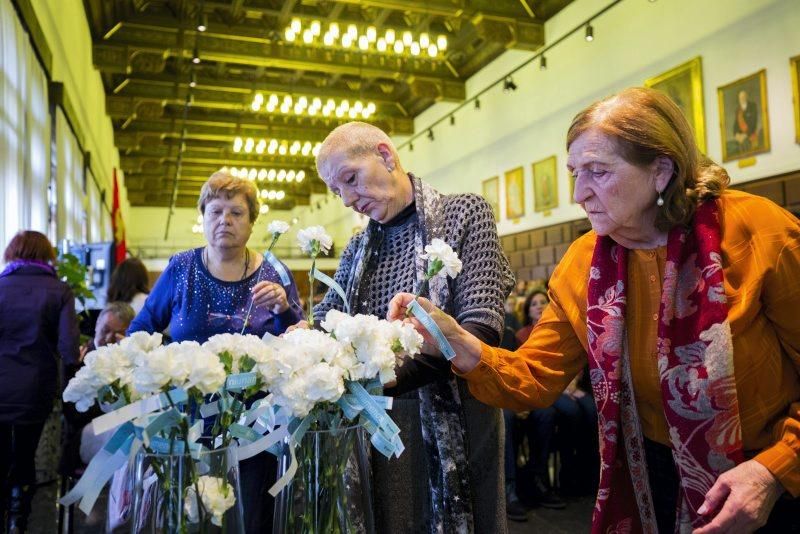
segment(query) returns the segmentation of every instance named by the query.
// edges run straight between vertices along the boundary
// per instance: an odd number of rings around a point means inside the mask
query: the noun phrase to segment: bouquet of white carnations
[[[281,457],[286,468],[269,493],[315,492],[311,499],[333,499],[330,513],[322,515],[295,508],[287,526],[295,530],[344,531],[336,516],[345,492],[342,475],[354,447],[337,438],[358,428],[369,434],[371,443],[386,457],[398,456],[404,451],[398,428],[385,411],[391,408],[391,399],[382,395],[384,385],[395,380],[395,368],[401,360],[418,355],[423,339],[410,324],[363,315],[352,316],[332,309],[321,323],[322,330],[297,329],[280,337],[227,334],[216,335],[203,344],[188,341],[163,345],[161,334],[136,333],[117,344],[99,348],[86,356],[85,363],[63,392],[63,401],[74,402],[79,411],[86,411],[97,402],[106,413],[91,422],[95,434],[115,430],[108,442],[90,463],[78,484],[61,501],[65,504],[77,503],[88,514],[100,491],[116,471],[130,465],[134,470],[133,528],[183,532],[212,531],[219,528],[237,532],[243,529],[238,483],[238,462],[266,450]],[[333,244],[322,227],[300,232],[301,247],[313,257]],[[311,484],[307,464],[323,459],[327,466]],[[310,277],[335,286],[335,282],[312,267]],[[331,449],[318,446],[320,434],[333,438]]]

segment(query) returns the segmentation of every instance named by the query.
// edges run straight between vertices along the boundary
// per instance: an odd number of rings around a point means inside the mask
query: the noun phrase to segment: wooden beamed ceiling
[[[317,144],[336,126],[351,119],[343,117],[259,111],[250,108],[255,95],[314,99],[374,103],[376,112],[366,119],[393,135],[414,134],[413,118],[438,101],[460,102],[465,99],[465,80],[509,48],[535,50],[544,44],[543,22],[572,1],[563,0],[83,0],[93,35],[95,65],[101,72],[106,90],[106,109],[113,122],[130,201],[133,206],[170,206],[179,157],[182,171],[177,183],[177,207],[194,206],[203,181],[222,166],[305,172],[302,183],[259,180],[259,189],[283,189],[286,198],[267,202],[275,209],[288,209],[297,205],[308,205],[310,194],[326,191],[314,169],[313,155],[234,152],[235,137]],[[323,29],[336,21],[343,32],[352,23],[362,30],[372,25],[379,36],[393,28],[399,39],[402,32],[447,36],[447,48],[435,57],[375,51],[303,43],[303,38],[287,39],[286,30],[296,17],[306,24],[319,20]],[[197,31],[200,20],[208,25],[205,32]],[[192,63],[196,51],[201,63]]]

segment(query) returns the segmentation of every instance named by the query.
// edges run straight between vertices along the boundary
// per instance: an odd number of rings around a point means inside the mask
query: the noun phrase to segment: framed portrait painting
[[[557,171],[556,160],[556,156],[555,155],[534,163],[532,166],[533,172],[534,198],[534,212],[545,212],[553,209],[558,206]]]
[[[524,174],[523,167],[519,167],[505,172],[505,195],[506,203],[505,210],[507,219],[516,219],[521,217],[525,214],[524,189]]]
[[[491,207],[496,221],[498,221],[500,216],[499,199],[499,177],[495,176],[482,182],[482,195],[487,201]]]
[[[800,143],[800,55],[790,58],[793,99],[794,119],[795,127],[795,139],[797,143]]]
[[[689,122],[693,130],[697,144],[702,153],[706,153],[706,143],[702,75],[702,60],[699,56],[645,81],[644,85],[658,90],[669,96],[681,110]]]
[[[723,162],[743,158],[770,150],[770,144],[767,103],[766,70],[762,70],[718,88],[718,92]]]

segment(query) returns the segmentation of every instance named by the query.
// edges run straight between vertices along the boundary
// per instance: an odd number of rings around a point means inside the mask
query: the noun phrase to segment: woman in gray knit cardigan
[[[443,195],[403,169],[393,143],[383,131],[367,123],[351,122],[335,128],[323,143],[316,161],[319,175],[346,206],[371,218],[367,227],[352,238],[343,253],[334,279],[345,289],[351,312],[385,317],[391,297],[399,291],[418,291],[426,266],[420,255],[433,238],[442,238],[458,253],[464,268],[455,280],[431,282],[428,297],[456,317],[461,325],[492,346],[499,342],[504,320],[503,302],[513,286],[513,277],[498,240],[492,211],[487,202],[475,194]],[[476,401],[431,346],[425,354],[399,367],[397,385],[385,392],[395,398],[391,415],[400,428],[407,449],[399,459],[389,460],[374,454],[372,469],[377,533],[446,532],[506,533],[502,459],[503,437],[501,412]],[[321,320],[330,309],[344,309],[344,302],[331,290],[314,310],[316,322]]]

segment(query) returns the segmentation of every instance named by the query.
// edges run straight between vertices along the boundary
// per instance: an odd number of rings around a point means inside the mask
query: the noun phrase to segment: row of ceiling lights
[[[340,31],[339,23],[333,22],[329,23],[327,31],[322,34],[322,23],[318,20],[311,20],[305,29],[300,18],[294,18],[283,34],[287,42],[293,42],[297,40],[307,45],[323,45],[327,47],[344,49],[357,48],[363,52],[372,51],[383,53],[391,51],[398,55],[407,54],[414,56],[426,55],[430,58],[435,58],[447,49],[448,44],[446,35],[438,35],[435,40],[425,31],[416,36],[410,31],[399,32],[389,28],[379,38],[377,28],[371,25],[360,29],[356,24],[348,24],[346,31]]]
[[[299,154],[306,156],[312,155],[316,157],[321,147],[320,141],[313,145],[310,141],[302,142],[298,140],[293,141],[291,144],[286,140],[279,141],[275,139],[271,139],[268,143],[266,139],[256,140],[252,138],[243,139],[242,137],[236,137],[233,143],[233,151],[237,153],[241,152],[250,153],[262,154],[266,151],[270,155],[278,154],[283,155],[289,154],[293,156]]]
[[[284,114],[288,114],[292,112],[297,115],[305,114],[312,116],[320,114],[326,117],[333,115],[340,118],[346,115],[354,119],[360,116],[366,119],[376,112],[376,106],[372,101],[365,104],[358,100],[351,105],[348,99],[343,99],[337,104],[334,99],[328,98],[324,105],[321,98],[317,97],[310,98],[306,96],[301,96],[294,100],[291,95],[285,95],[282,99],[276,94],[270,94],[267,99],[262,92],[256,92],[250,107],[255,113],[263,109],[269,113],[273,113],[277,110]]]
[[[261,168],[261,169],[241,167],[241,168],[225,166],[220,170],[223,172],[228,172],[232,175],[244,179],[263,181],[265,180],[282,182],[285,181],[290,183],[295,181],[299,183],[303,181],[305,177],[305,171],[301,169],[297,171],[290,169],[269,169]]]

